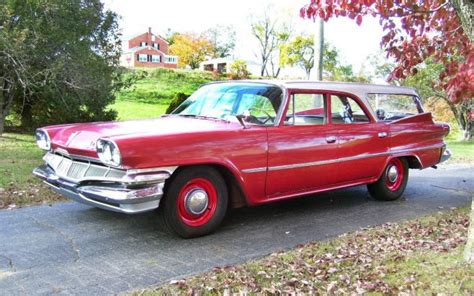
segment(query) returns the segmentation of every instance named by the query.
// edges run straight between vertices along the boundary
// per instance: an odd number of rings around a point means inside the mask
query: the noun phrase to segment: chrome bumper
[[[89,179],[83,182],[73,182],[57,175],[51,167],[45,164],[33,170],[33,174],[42,179],[53,190],[66,197],[84,204],[111,211],[129,214],[139,213],[149,211],[158,208],[163,193],[163,189],[167,174],[161,174],[159,179],[151,180],[146,177],[146,182],[136,176],[132,181],[130,178],[124,178],[124,183],[112,178],[109,180],[105,179],[93,180]]]
[[[452,155],[450,150],[448,149],[446,149],[442,152],[439,163],[441,163],[449,159],[451,156]]]

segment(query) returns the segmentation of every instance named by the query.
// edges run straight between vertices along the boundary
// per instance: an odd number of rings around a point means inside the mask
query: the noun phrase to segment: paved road
[[[0,211],[0,295],[49,294],[111,294],[140,288],[211,269],[212,267],[238,263],[314,240],[320,240],[367,226],[405,219],[444,209],[466,205],[470,202],[474,191],[474,167],[448,167],[435,170],[413,171],[404,198],[395,202],[378,202],[369,198],[364,186],[253,208],[247,208],[232,211],[219,231],[213,235],[191,240],[183,240],[162,232],[154,213],[132,216],[107,212],[70,202],[59,203],[52,206],[39,206],[10,211]]]

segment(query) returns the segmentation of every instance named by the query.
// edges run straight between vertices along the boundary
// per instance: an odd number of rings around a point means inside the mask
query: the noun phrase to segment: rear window
[[[421,104],[417,96],[401,94],[368,94],[367,99],[372,108],[376,114],[377,120],[384,120],[389,121],[403,118],[409,116],[418,114],[423,112]]]

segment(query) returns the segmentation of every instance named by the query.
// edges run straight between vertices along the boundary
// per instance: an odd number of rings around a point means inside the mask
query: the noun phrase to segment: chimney
[[[148,29],[148,33],[151,34],[152,34],[152,29],[150,26]]]

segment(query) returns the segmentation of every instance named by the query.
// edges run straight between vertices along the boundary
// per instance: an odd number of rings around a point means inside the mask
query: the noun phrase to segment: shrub
[[[245,79],[249,78],[250,74],[246,62],[242,60],[235,60],[230,66],[230,78],[233,79]]]
[[[190,96],[191,95],[189,95],[182,93],[177,93],[171,102],[166,111],[166,114],[170,114],[173,111]]]

